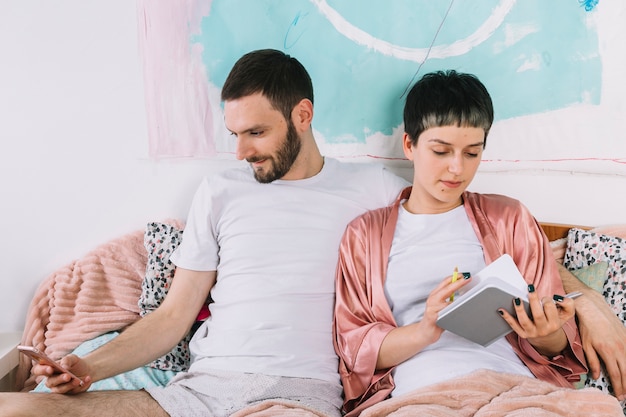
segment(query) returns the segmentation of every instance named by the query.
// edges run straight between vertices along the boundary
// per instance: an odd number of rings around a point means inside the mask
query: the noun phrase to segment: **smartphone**
[[[40,364],[50,366],[60,373],[66,373],[70,375],[79,381],[81,386],[84,385],[84,381],[75,375],[55,361],[43,352],[36,348],[31,346],[26,346],[21,345],[17,346],[18,350],[26,355]]]

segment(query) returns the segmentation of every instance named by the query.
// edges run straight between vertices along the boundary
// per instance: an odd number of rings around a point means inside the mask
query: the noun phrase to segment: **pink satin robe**
[[[365,213],[349,224],[342,240],[336,277],[337,285],[335,315],[333,325],[335,349],[340,359],[340,374],[345,391],[344,410],[355,416],[365,408],[387,398],[394,387],[390,369],[375,370],[379,348],[387,333],[397,326],[385,296],[384,288],[388,259],[398,215],[399,203],[410,195],[410,187],[403,191],[396,202],[391,206]],[[486,265],[505,253],[511,255],[527,282],[533,284],[540,297],[565,293],[549,242],[535,219],[519,201],[504,196],[464,192],[463,197],[465,209],[483,249]],[[529,342],[513,333],[506,336],[516,353],[536,377],[559,386],[572,386],[587,370],[580,338],[576,324],[573,318],[564,327],[570,346],[559,356],[549,359],[539,354]]]

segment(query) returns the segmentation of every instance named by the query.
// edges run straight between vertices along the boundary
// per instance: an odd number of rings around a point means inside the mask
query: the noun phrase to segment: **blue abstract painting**
[[[374,132],[391,135],[393,127],[400,126],[404,91],[418,76],[429,71],[448,68],[476,74],[487,86],[493,97],[498,119],[548,111],[583,102],[598,104],[600,95],[601,69],[597,35],[586,26],[586,10],[575,1],[548,2],[537,0],[434,1],[398,0],[391,1],[299,0],[284,1],[262,0],[213,0],[209,14],[202,19],[201,32],[190,41],[203,45],[202,57],[210,82],[221,87],[232,65],[242,54],[252,49],[273,48],[282,50],[300,59],[311,73],[316,93],[315,127],[330,141],[363,141]]]
[[[490,90],[495,106],[496,127],[505,124],[511,133],[523,131],[523,147],[506,136],[490,145],[493,161],[520,161],[606,160],[625,165],[626,148],[614,159],[616,139],[610,139],[600,146],[588,148],[588,139],[576,137],[577,132],[595,131],[595,126],[613,126],[622,116],[609,108],[598,111],[607,95],[605,62],[609,51],[618,51],[617,36],[602,49],[598,11],[604,4],[596,0],[565,0],[554,2],[538,0],[453,0],[443,1],[421,0],[183,0],[174,7],[146,0],[139,0],[143,14],[140,32],[145,37],[142,50],[144,55],[149,123],[151,127],[151,155],[157,157],[232,155],[232,143],[225,139],[218,91],[236,60],[251,50],[267,48],[279,49],[299,59],[308,70],[313,80],[315,92],[314,132],[324,154],[340,157],[370,157],[389,160],[402,159],[399,140],[402,130],[402,110],[406,92],[419,77],[434,70],[451,69],[476,74]],[[578,154],[562,153],[564,136],[573,139]],[[537,126],[527,122],[535,115],[539,115]],[[612,11],[605,9],[605,20],[610,20]],[[546,146],[545,135],[549,135],[550,146]],[[544,115],[550,115],[546,127]]]

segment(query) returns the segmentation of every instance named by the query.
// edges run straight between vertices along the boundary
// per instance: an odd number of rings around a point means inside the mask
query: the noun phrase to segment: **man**
[[[316,411],[317,415],[340,416],[342,393],[332,341],[332,317],[334,298],[334,275],[340,238],[348,221],[367,210],[390,204],[407,182],[378,165],[343,163],[321,156],[312,133],[313,93],[310,77],[300,62],[276,50],[260,50],[244,55],[232,69],[222,89],[225,125],[237,140],[236,158],[246,160],[251,166],[229,170],[204,180],[195,195],[187,221],[183,242],[171,259],[178,268],[167,296],[159,308],[136,323],[106,345],[81,359],[70,354],[60,362],[86,382],[81,387],[66,374],[53,374],[48,366],[35,366],[35,372],[48,377],[47,384],[54,394],[13,394],[0,398],[0,415],[110,415],[185,416],[202,415],[225,416],[267,400],[279,400],[283,406]],[[169,351],[188,331],[210,291],[213,301],[210,319],[197,331],[190,345],[193,359],[189,372],[181,373],[164,388],[135,391],[85,392],[92,383],[141,366]]]

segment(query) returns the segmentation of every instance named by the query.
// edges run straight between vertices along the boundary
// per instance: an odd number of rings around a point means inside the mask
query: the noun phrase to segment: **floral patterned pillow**
[[[171,255],[181,242],[183,231],[172,225],[156,222],[148,223],[144,235],[144,245],[148,253],[145,277],[142,283],[142,291],[138,303],[142,317],[154,311],[161,303],[168,291],[175,271],[175,266],[170,260]],[[189,345],[191,334],[187,334],[172,350],[149,364],[153,368],[176,371],[184,371],[188,369],[190,360]]]
[[[601,291],[607,302],[621,321],[626,323],[626,239],[574,228],[569,231],[566,251],[563,264],[569,270],[577,269],[603,262],[608,264],[606,276]],[[598,388],[606,392],[613,393],[609,380],[603,371],[598,379],[587,379],[584,385]],[[625,409],[626,402],[622,401],[622,405]]]

